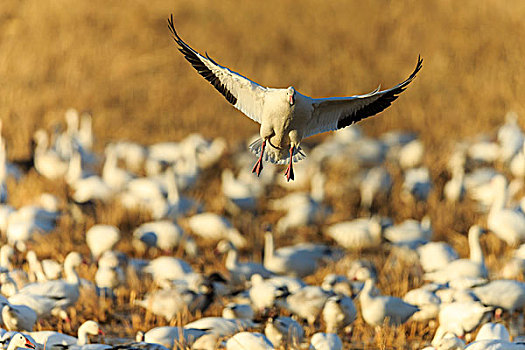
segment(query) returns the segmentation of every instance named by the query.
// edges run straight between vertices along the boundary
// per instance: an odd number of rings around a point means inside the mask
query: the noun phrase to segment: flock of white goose
[[[512,112],[494,136],[459,143],[448,159],[449,180],[439,189],[432,182],[431,169],[424,166],[424,145],[413,133],[391,132],[376,139],[365,136],[354,126],[331,136],[308,151],[309,156],[295,167],[296,182],[275,176],[275,166],[270,165],[258,178],[250,172],[253,159],[248,152],[230,153],[235,169],[223,169],[221,181],[224,211],[221,215],[206,211],[205,201],[187,196],[187,190],[195,186],[201,174],[216,165],[225,154],[225,140],[209,141],[195,134],[179,142],[160,143],[147,146],[121,140],[106,146],[104,155],[95,153],[90,114],[66,111],[67,129],[50,134],[40,129],[35,134],[34,169],[43,177],[66,184],[75,208],[119,201],[124,208],[147,211],[153,219],[125,233],[115,226],[98,223],[84,233],[91,257],[70,251],[62,264],[52,259],[40,259],[30,248],[34,235],[52,235],[61,216],[68,214],[75,218],[79,213],[66,213],[58,195],[42,193],[32,204],[17,208],[11,206],[7,183],[19,181],[26,174],[7,160],[5,140],[0,141],[0,228],[4,243],[0,250],[1,345],[10,350],[18,348],[58,349],[170,349],[248,349],[301,348],[337,350],[349,347],[353,324],[359,317],[376,332],[389,325],[395,326],[408,322],[421,322],[436,329],[432,340],[419,349],[525,349],[524,339],[525,267],[525,230],[525,196],[520,201],[525,173],[525,137]],[[333,211],[325,201],[327,175],[323,170],[335,164],[347,164],[361,195],[362,211],[374,212],[380,202],[386,201],[395,183],[386,162],[397,165],[402,175],[401,200],[409,204],[426,201],[432,191],[443,191],[443,199],[452,203],[463,200],[475,201],[481,220],[468,231],[469,257],[461,257],[447,241],[433,241],[431,211],[421,221],[413,219],[398,223],[375,214],[345,221],[327,221]],[[78,330],[77,337],[53,331],[33,331],[39,319],[58,317],[67,322],[83,288],[94,288],[101,298],[113,298],[115,289],[125,285],[131,272],[137,276],[151,276],[156,288],[134,300],[133,304],[174,324],[141,332],[132,340],[89,345],[91,339],[112,331],[94,321],[86,321]],[[384,266],[375,266],[371,261],[351,259],[359,251],[371,252],[387,245],[395,259],[407,259],[421,268],[420,285],[401,298],[382,294],[375,284]],[[273,226],[261,227],[260,243],[232,224],[234,217],[260,211],[262,198],[276,182],[291,192],[284,197],[267,201],[267,210],[285,212]],[[499,272],[488,269],[479,237],[489,231],[516,250]],[[218,265],[224,263],[223,273],[197,271],[191,262],[202,252],[199,241],[215,245]],[[290,235],[304,227],[319,227],[320,242],[306,242],[280,247],[274,246],[274,237]],[[81,280],[76,268],[89,260],[98,265],[94,281]],[[186,324],[177,324],[181,313],[209,315]],[[127,254],[114,250],[122,239],[130,239],[134,252]],[[251,260],[254,245],[264,247],[264,257],[261,262]],[[303,278],[317,274],[322,266],[321,283],[307,284]],[[222,315],[211,316],[208,308],[222,304]],[[19,256],[24,256],[28,264],[13,265]],[[137,259],[155,251],[155,259]],[[336,264],[347,273],[334,274]]]

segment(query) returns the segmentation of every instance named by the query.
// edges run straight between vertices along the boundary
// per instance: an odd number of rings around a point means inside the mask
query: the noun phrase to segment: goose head
[[[295,94],[296,92],[294,87],[292,86],[291,86],[287,88],[287,98],[291,107],[292,106],[295,104]]]
[[[9,343],[8,350],[13,350],[19,348],[26,348],[35,349],[36,345],[34,344],[27,338],[22,334],[20,333],[16,333],[11,339]]]
[[[215,250],[219,253],[223,254],[228,252],[232,250],[236,250],[235,246],[229,241],[227,240],[221,240],[217,245],[216,249]]]

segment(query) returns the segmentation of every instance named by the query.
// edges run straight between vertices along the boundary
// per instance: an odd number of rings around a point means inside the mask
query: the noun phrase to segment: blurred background
[[[124,138],[146,144],[166,140],[179,140],[189,133],[199,132],[207,137],[226,136],[230,145],[244,140],[258,131],[258,126],[233,108],[205,81],[191,67],[177,51],[167,28],[167,17],[173,12],[176,27],[182,38],[200,52],[206,51],[217,61],[265,86],[282,87],[293,85],[304,94],[317,97],[366,93],[380,85],[386,89],[405,79],[415,66],[418,54],[424,58],[424,67],[416,80],[394,106],[380,116],[362,123],[368,133],[375,134],[394,129],[417,131],[427,146],[428,156],[438,158],[446,141],[492,129],[502,122],[506,111],[513,110],[521,116],[525,112],[521,99],[525,91],[524,39],[525,25],[525,5],[522,1],[466,0],[460,3],[448,0],[412,1],[294,1],[268,0],[263,2],[213,1],[106,1],[100,0],[71,2],[64,0],[38,1],[3,0],[0,6],[0,112],[11,158],[20,159],[30,156],[32,134],[39,126],[49,129],[62,120],[65,110],[70,107],[92,111],[94,118],[94,130],[99,147],[112,140]]]

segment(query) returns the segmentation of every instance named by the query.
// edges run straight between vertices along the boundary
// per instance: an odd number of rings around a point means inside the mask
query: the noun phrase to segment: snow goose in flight
[[[250,145],[250,149],[259,156],[252,172],[259,175],[263,167],[263,161],[280,164],[288,163],[288,167],[285,173],[287,180],[294,179],[292,163],[300,160],[305,157],[300,146],[302,139],[317,134],[343,128],[382,111],[390,105],[415,77],[422,66],[422,60],[419,56],[414,72],[403,82],[390,89],[380,91],[379,88],[368,94],[344,97],[321,98],[317,99],[309,97],[300,93],[292,86],[285,89],[277,89],[264,87],[218,64],[207,55],[203,56],[194,50],[180,38],[175,29],[172,16],[168,21],[168,25],[175,41],[179,46],[179,50],[197,71],[207,80],[236,108],[253,120],[261,124],[260,133],[261,138]],[[267,149],[267,142],[271,147]]]

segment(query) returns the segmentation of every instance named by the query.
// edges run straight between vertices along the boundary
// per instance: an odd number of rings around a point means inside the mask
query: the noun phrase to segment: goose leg
[[[252,170],[252,173],[256,173],[258,177],[259,176],[263,168],[263,160],[262,160],[265,148],[266,142],[264,139],[262,143],[260,155]]]
[[[285,175],[287,179],[287,181],[294,180],[293,163],[293,155],[295,146],[294,148],[293,144],[290,148],[290,158],[288,167],[285,173]]]

